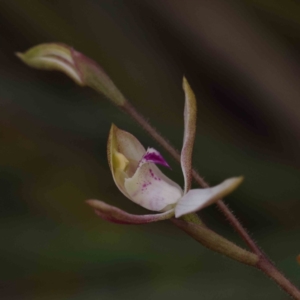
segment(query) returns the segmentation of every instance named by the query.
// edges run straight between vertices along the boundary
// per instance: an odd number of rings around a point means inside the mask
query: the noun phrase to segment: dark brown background
[[[286,299],[285,294],[259,272],[206,250],[167,222],[142,226],[124,226],[107,223],[97,218],[83,202],[89,198],[97,198],[137,213],[144,211],[123,197],[114,185],[106,160],[106,141],[111,122],[131,132],[147,146],[152,146],[162,151],[174,170],[167,174],[182,184],[183,180],[179,166],[128,117],[120,112],[104,98],[87,89],[80,88],[62,74],[37,71],[24,66],[13,54],[17,51],[23,51],[36,44],[55,41],[67,43],[99,62],[130,101],[180,150],[182,140],[183,124],[183,93],[180,84],[184,73],[189,80],[198,98],[198,134],[194,154],[194,165],[210,183],[215,184],[228,177],[243,174],[246,179],[242,186],[226,200],[257,241],[289,278],[300,285],[300,268],[295,259],[300,252],[300,101],[300,3],[292,0],[194,1],[165,0],[161,1],[73,0],[58,1],[36,0],[1,0],[0,5],[0,134],[1,138],[0,157],[1,224],[0,229],[1,299],[73,300],[108,299]],[[216,208],[212,206],[201,213],[203,219],[214,229],[243,245]]]

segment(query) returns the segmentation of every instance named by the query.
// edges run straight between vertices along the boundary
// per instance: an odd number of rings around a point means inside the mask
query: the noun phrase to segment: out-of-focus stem
[[[136,121],[167,151],[181,164],[180,153],[146,121],[146,120],[125,98],[101,67],[96,63],[81,53],[66,45],[58,43],[51,43],[36,46],[23,53],[17,53],[17,55],[23,62],[32,67],[45,70],[57,70],[63,72],[70,77],[81,86],[88,86],[109,98],[114,104],[132,117]],[[241,248],[206,228],[199,218],[194,214],[190,214],[181,220],[174,221],[178,226],[207,247],[244,263],[255,266],[270,277],[289,294],[296,299],[300,299],[300,293],[295,286],[282,275],[268,259],[252,239],[246,230],[222,200],[217,201],[218,207],[245,242],[254,253],[251,253]],[[204,188],[209,186],[199,174],[194,170],[192,170],[193,177],[198,184]]]
[[[171,154],[176,161],[180,163],[180,153],[161,135],[157,132],[155,128],[153,128],[137,110],[127,101],[123,106],[119,106],[122,110],[129,114],[133,119],[143,127],[143,129],[167,151]],[[252,239],[246,230],[237,219],[227,206],[222,200],[218,200],[217,204],[222,213],[225,215],[229,222],[232,226],[242,238],[253,252],[259,255],[263,254],[260,249]],[[200,186],[205,188],[209,186],[207,182],[198,174],[196,170],[193,169],[192,174],[194,179]]]
[[[299,300],[300,298],[300,293],[299,289],[292,284],[266,257],[261,257],[259,261],[256,266],[259,269],[267,275],[274,281],[286,292],[294,299]]]
[[[247,231],[237,219],[224,202],[220,199],[217,203],[217,205],[220,210],[226,217],[231,225],[254,253],[251,253],[245,250],[245,254],[241,252],[237,255],[230,250],[226,250],[226,247],[221,249],[213,249],[243,263],[254,266],[262,271],[272,279],[293,298],[297,300],[300,300],[300,291],[272,264],[264,253],[256,244],[250,236]],[[146,120],[128,101],[123,106],[119,106],[123,111],[127,113],[138,123],[142,126],[142,128],[168,152],[172,155],[175,160],[180,163],[180,153],[160,134]],[[198,225],[178,220],[178,222],[172,221],[180,228],[207,247],[212,249],[209,244],[206,243],[203,233],[206,229],[203,225],[200,232],[195,233],[195,229],[192,225],[196,226]],[[208,183],[199,175],[197,171],[193,169],[192,174],[195,181],[202,187],[209,187]],[[193,224],[191,225],[185,225],[187,224]],[[226,241],[230,243],[227,239]]]
[[[256,266],[259,260],[258,255],[243,249],[213,231],[202,225],[193,223],[178,219],[174,218],[170,220],[178,227],[184,231],[193,238],[199,242],[206,247],[214,251],[218,252],[227,256],[242,263],[252,266]]]

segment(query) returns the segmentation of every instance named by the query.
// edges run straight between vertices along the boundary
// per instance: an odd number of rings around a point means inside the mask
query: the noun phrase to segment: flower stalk
[[[184,193],[188,193],[190,188],[191,176],[204,190],[209,188],[208,183],[191,167],[190,160],[186,163],[182,160],[180,153],[160,134],[145,119],[122,94],[107,75],[98,64],[72,48],[63,44],[53,43],[40,45],[32,48],[23,54],[17,52],[17,56],[26,64],[37,69],[62,71],[81,86],[88,86],[100,93],[104,95],[123,111],[130,115],[132,118],[178,162],[183,166],[184,174],[186,183]],[[252,253],[241,248],[207,228],[197,216],[193,213],[187,214],[179,219],[174,218],[173,210],[166,211],[155,215],[151,215],[135,216],[97,200],[89,200],[88,202],[96,211],[100,216],[108,220],[121,223],[139,224],[162,220],[171,218],[173,223],[192,237],[208,248],[251,266],[258,268],[271,278],[284,290],[292,297],[300,300],[300,292],[286,277],[279,272],[253,240],[245,229],[232,212],[222,200],[212,199],[224,215],[231,225],[246,243],[253,252]],[[188,86],[187,82],[184,79],[184,89],[186,93],[187,99],[193,101],[195,96]],[[193,136],[185,135],[184,139],[186,139],[193,144],[193,140],[194,132],[190,129],[189,133]],[[191,157],[190,146],[183,148],[187,158]],[[125,171],[127,162],[120,156],[120,165]],[[185,107],[185,114],[193,116],[195,109],[190,111]],[[185,125],[189,127],[189,120],[185,120]]]
[[[294,299],[300,299],[300,293],[299,289],[290,282],[266,257],[261,257],[259,261],[256,266],[259,269],[263,272],[287,293]]]
[[[250,236],[246,230],[226,204],[225,204],[221,198],[216,204],[230,224],[244,241],[253,252],[258,259],[253,266],[265,273],[269,277],[288,294],[294,299],[300,300],[300,290],[294,285],[271,263],[267,257]],[[155,140],[180,164],[180,154],[171,144],[158,133],[156,129],[149,124],[146,120],[135,108],[131,103],[127,102],[121,109],[129,115]],[[209,187],[209,185],[194,168],[192,170],[192,176],[196,183],[197,183],[204,188]],[[189,232],[188,227],[181,224],[183,230],[192,237],[201,243],[203,243],[195,237],[195,232]],[[234,259],[234,256],[226,255]],[[256,261],[252,257],[251,262]],[[251,266],[251,263],[245,263]]]
[[[178,227],[204,246],[214,251],[222,254],[227,256],[232,259],[251,266],[256,266],[260,258],[255,254],[246,250],[245,250],[221,236],[201,224],[197,224],[173,218],[171,221]]]

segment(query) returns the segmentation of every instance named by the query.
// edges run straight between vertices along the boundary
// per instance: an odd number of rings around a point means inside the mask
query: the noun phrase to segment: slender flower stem
[[[242,238],[251,250],[258,255],[261,255],[262,253],[261,249],[259,248],[253,239],[252,239],[247,231],[238,220],[233,213],[225,203],[221,200],[219,200],[216,204],[220,210],[226,217],[231,225]]]
[[[259,259],[258,255],[248,251],[241,248],[235,244],[202,225],[203,224],[197,224],[174,218],[170,220],[177,226],[188,234],[203,245],[208,248],[214,251],[218,252],[242,263],[252,266],[257,266]]]
[[[155,128],[153,128],[137,110],[127,101],[121,108],[143,127],[143,129],[167,151],[171,154],[176,161],[180,163],[180,153],[161,135],[157,132]],[[252,239],[246,230],[237,219],[227,206],[222,200],[218,200],[217,204],[222,213],[224,214],[232,226],[246,243],[253,252],[259,255],[263,254],[260,249]],[[204,188],[209,187],[208,183],[199,175],[197,171],[193,169],[192,174],[194,179],[200,186]]]
[[[269,260],[264,257],[261,257],[256,267],[262,271],[266,274],[274,281],[286,292],[291,296],[291,298],[299,300],[300,298],[300,291],[277,269],[276,268]]]
[[[81,86],[88,86],[100,93],[108,97],[115,105],[128,114],[136,121],[167,151],[180,163],[181,161],[180,153],[146,121],[144,117],[128,102],[100,66],[96,63],[67,45],[54,43],[37,45],[24,53],[18,53],[17,55],[22,61],[30,66],[38,69],[62,71]],[[195,214],[191,214],[180,220],[173,220],[174,223],[195,239],[207,247],[224,254],[239,261],[256,267],[261,270],[271,278],[290,295],[295,299],[300,300],[300,291],[287,279],[278,271],[252,239],[246,230],[241,224],[223,201],[219,200],[217,204],[220,210],[226,217],[231,225],[242,238],[253,252],[252,253],[241,248],[206,228],[199,218]],[[204,188],[209,186],[207,182],[194,170],[192,170],[192,176],[197,183]],[[192,91],[190,96],[193,96]]]
[[[300,300],[300,291],[271,263],[267,257],[263,252],[256,244],[247,231],[238,220],[233,213],[221,199],[217,203],[218,207],[228,220],[231,225],[241,237],[252,251],[258,256],[257,262],[254,266],[262,271],[272,279],[284,290],[290,295],[293,299]],[[180,154],[162,135],[157,132],[155,128],[150,125],[146,120],[130,103],[126,101],[124,105],[118,107],[131,116],[136,122],[140,124],[145,131],[155,140],[168,152],[172,155],[175,160],[180,163]],[[199,175],[197,171],[193,169],[192,174],[194,179],[200,186],[204,188],[209,187],[208,183]],[[194,235],[190,235],[197,239]]]

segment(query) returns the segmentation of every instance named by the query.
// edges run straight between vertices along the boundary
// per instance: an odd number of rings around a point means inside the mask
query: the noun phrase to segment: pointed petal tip
[[[245,177],[241,176],[239,177],[235,177],[227,179],[220,184],[216,186],[208,188],[202,189],[193,189],[191,190],[179,200],[175,208],[175,217],[178,218],[182,217],[184,215],[191,213],[196,212],[208,206],[213,204],[222,198],[233,192],[243,181]]]
[[[182,86],[182,87],[185,92],[190,92],[188,93],[192,92],[192,90],[188,81],[186,77],[184,76],[183,75]]]
[[[89,200],[85,200],[85,203],[92,207],[95,207],[96,206],[96,202],[99,200],[91,199],[87,199]]]
[[[118,208],[101,201],[100,200],[90,199],[85,202],[92,207],[97,215],[103,219],[113,223],[123,224],[130,225],[136,225],[149,223],[166,220],[172,218],[174,215],[174,209],[172,209],[163,213],[154,214],[150,215],[134,215],[126,212]]]
[[[110,128],[111,130],[115,130],[119,128],[113,123],[112,123]]]
[[[27,65],[28,65],[27,61],[26,60],[25,54],[20,52],[16,52],[14,53],[17,58],[21,60],[21,61]]]
[[[230,178],[224,181],[224,182],[228,182],[229,188],[232,192],[233,191],[244,181],[244,176],[238,176],[240,177],[236,177]]]
[[[22,59],[23,55],[21,52],[16,52],[14,53],[18,58]]]
[[[118,127],[113,123],[112,122],[109,132],[109,140],[116,135],[116,131],[118,130]]]
[[[126,131],[121,129],[113,123],[112,122],[109,133],[110,137],[111,135],[117,138],[118,140],[117,136],[119,133],[122,137],[123,134],[130,134]]]

